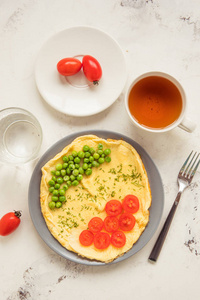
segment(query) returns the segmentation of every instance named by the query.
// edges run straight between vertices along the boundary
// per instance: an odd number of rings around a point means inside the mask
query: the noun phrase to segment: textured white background
[[[176,177],[180,167],[191,149],[200,151],[200,0],[189,1],[185,0],[70,0],[0,0],[0,109],[12,106],[19,106],[32,112],[40,121],[44,135],[44,139],[40,155],[44,153],[52,144],[70,133],[88,129],[108,129],[127,135],[140,144],[150,155],[159,169],[163,182],[165,194],[165,204],[163,216],[159,228],[150,242],[137,254],[121,263],[100,267],[92,267],[75,264],[60,257],[47,247],[38,235],[30,219],[28,208],[28,187],[30,178],[36,162],[19,167],[0,166],[0,217],[9,211],[21,209],[23,214],[21,224],[17,231],[6,238],[0,236],[0,300],[14,300],[97,299],[148,299],[152,300],[199,299],[200,289],[199,281],[200,269],[200,173],[199,170],[192,185],[184,192],[177,212],[163,249],[156,264],[149,263],[147,259],[177,193]],[[93,26],[106,32],[118,41],[124,53],[127,62],[128,72],[127,84],[122,94],[110,108],[98,115],[85,118],[74,118],[55,111],[42,99],[36,87],[34,77],[34,65],[38,52],[45,41],[54,34],[69,27],[82,25]],[[188,109],[187,114],[197,125],[195,132],[190,134],[178,128],[166,134],[149,134],[133,127],[126,114],[124,103],[124,92],[132,79],[145,72],[154,70],[167,72],[176,77],[184,86],[188,99]]]

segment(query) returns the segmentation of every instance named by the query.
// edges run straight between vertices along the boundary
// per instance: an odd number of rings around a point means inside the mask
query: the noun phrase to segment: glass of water
[[[23,109],[15,107],[7,108],[0,111],[0,161],[3,162],[13,164],[19,164],[26,163],[36,158],[37,158],[42,142],[42,136],[43,138],[42,130],[40,124],[36,118],[29,112]]]

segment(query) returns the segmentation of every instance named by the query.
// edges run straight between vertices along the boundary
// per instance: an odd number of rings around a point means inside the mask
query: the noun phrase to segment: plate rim
[[[95,266],[112,264],[120,262],[129,258],[134,255],[142,249],[151,240],[157,229],[160,223],[163,214],[164,206],[164,189],[161,176],[157,167],[152,159],[143,147],[132,139],[125,135],[117,132],[106,130],[94,129],[92,130],[88,130],[75,132],[68,135],[59,140],[46,150],[37,163],[33,171],[32,175],[30,179],[28,191],[28,201],[29,213],[33,224],[36,230],[40,237],[47,246],[59,255],[66,259],[67,259],[76,263]],[[40,207],[40,197],[34,201],[38,201],[39,207],[39,218],[42,218],[42,222],[45,227],[41,229],[33,212],[32,205],[32,196],[33,180],[36,175],[40,174],[38,183],[40,183],[42,174],[41,172],[41,168],[46,162],[52,158],[64,148],[62,145],[66,140],[71,140],[68,144],[76,138],[85,135],[101,135],[101,139],[102,138],[108,139],[108,137],[102,137],[102,135],[107,135],[116,136],[112,138],[115,139],[117,137],[129,143],[132,141],[136,150],[141,157],[140,149],[142,151],[142,155],[146,156],[144,164],[144,156],[142,160],[147,171],[148,176],[149,178],[149,172],[147,166],[146,160],[150,162],[156,172],[157,178],[160,182],[159,186],[162,198],[160,201],[161,207],[159,216],[154,224],[154,228],[150,231],[150,235],[141,245],[141,239],[151,221],[151,212],[149,222],[141,236],[138,240],[129,251],[116,259],[109,263],[105,263],[103,262],[90,260],[82,257],[75,253],[68,250],[61,245],[51,234],[47,226],[42,214]],[[48,240],[48,237],[43,234],[44,229],[48,232],[51,239],[54,243]],[[139,243],[140,247],[134,251],[132,251]],[[63,250],[63,251],[59,251],[58,247]],[[61,150],[56,150],[58,146]],[[40,193],[40,185],[36,187],[39,188]],[[152,204],[151,206],[149,210],[151,210]],[[153,178],[150,176],[151,180]],[[66,254],[63,254],[64,251]],[[152,201],[153,204],[153,198]],[[35,210],[35,204],[34,207]]]
[[[72,117],[87,117],[95,115],[100,113],[104,111],[114,104],[123,92],[124,88],[125,88],[128,77],[128,70],[124,52],[121,46],[118,41],[105,31],[96,27],[89,26],[83,25],[85,26],[74,26],[68,27],[53,34],[46,39],[40,48],[37,54],[36,60],[35,61],[34,72],[34,76],[37,89],[41,96],[48,105],[57,111],[65,114]],[[40,58],[41,53],[45,47],[48,42],[52,40],[57,36],[60,34],[63,34],[68,31],[74,29],[80,29],[78,30],[86,29],[90,29],[101,33],[108,37],[108,38],[114,42],[119,49],[121,53],[123,58],[123,62],[125,70],[125,74],[123,80],[123,86],[121,90],[118,94],[116,98],[107,106],[99,110],[92,113],[87,113],[81,114],[71,113],[64,111],[63,110],[63,109],[58,107],[52,103],[49,103],[46,99],[44,92],[41,91],[41,86],[39,81],[38,80],[37,70],[38,66],[38,62]]]

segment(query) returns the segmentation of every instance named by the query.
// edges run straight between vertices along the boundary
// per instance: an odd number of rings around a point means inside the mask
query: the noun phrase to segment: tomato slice
[[[106,213],[110,216],[116,216],[120,214],[121,214],[122,210],[122,205],[120,201],[118,200],[111,200],[109,201],[108,201],[105,207],[105,209]]]
[[[98,249],[104,249],[108,248],[108,247],[110,244],[110,235],[108,233],[104,232],[98,232],[94,237],[94,246]]]
[[[94,234],[91,231],[87,230],[83,230],[79,236],[79,240],[82,245],[85,246],[90,246],[93,242],[94,238]]]
[[[94,233],[96,233],[102,230],[104,223],[102,219],[98,217],[95,217],[93,218],[89,221],[88,226],[89,230],[93,232]]]
[[[134,216],[130,213],[124,213],[120,216],[119,221],[119,226],[121,230],[125,231],[129,231],[133,229],[135,225],[135,223],[136,221]]]
[[[113,233],[111,237],[111,241],[112,245],[118,248],[119,248],[123,247],[126,243],[126,238],[125,234],[121,231],[117,231]]]
[[[136,213],[139,209],[139,202],[138,198],[134,195],[126,195],[122,203],[122,206],[126,213],[127,212],[132,213]]]
[[[104,227],[107,232],[114,232],[118,230],[119,226],[119,221],[117,217],[113,216],[107,216],[104,220]]]

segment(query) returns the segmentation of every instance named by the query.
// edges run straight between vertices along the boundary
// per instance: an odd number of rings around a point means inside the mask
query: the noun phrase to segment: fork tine
[[[190,177],[190,179],[192,179],[196,172],[200,163],[200,158],[198,161],[198,159],[200,155],[200,154],[199,152],[191,168],[190,169],[189,173]],[[196,167],[195,165],[196,162]]]
[[[179,172],[180,175],[183,175],[183,173],[190,158],[193,152],[192,150],[191,152],[186,160],[181,168]],[[190,161],[190,163],[189,166],[191,163]]]

